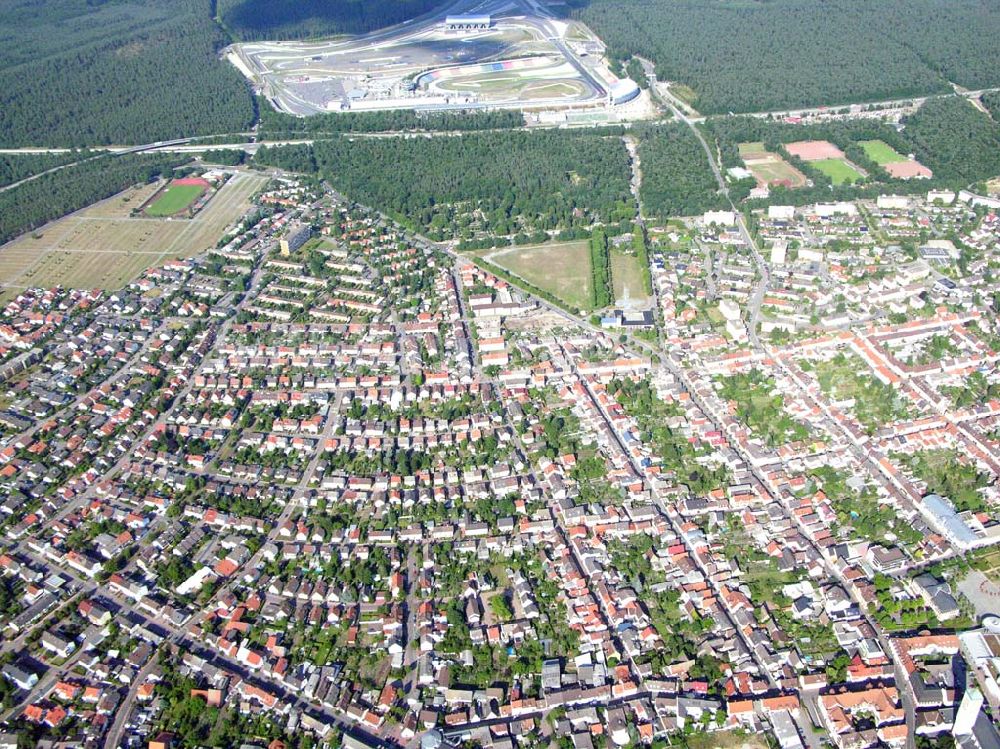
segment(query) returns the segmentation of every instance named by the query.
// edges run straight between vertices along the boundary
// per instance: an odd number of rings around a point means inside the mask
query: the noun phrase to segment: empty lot
[[[566,242],[554,242],[537,245],[505,248],[482,253],[483,257],[490,262],[502,267],[532,284],[555,295],[569,305],[583,309],[590,308],[592,283],[589,244],[587,240]]]

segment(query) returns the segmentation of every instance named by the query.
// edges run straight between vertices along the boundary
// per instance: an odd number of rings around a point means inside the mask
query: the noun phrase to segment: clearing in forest
[[[906,157],[898,153],[897,151],[882,140],[867,140],[858,143],[862,148],[867,156],[876,163],[883,166],[887,164],[906,161]]]
[[[799,141],[785,144],[784,147],[788,153],[805,161],[814,161],[832,159],[844,158],[844,153],[834,144],[824,140],[813,140],[809,141]]]

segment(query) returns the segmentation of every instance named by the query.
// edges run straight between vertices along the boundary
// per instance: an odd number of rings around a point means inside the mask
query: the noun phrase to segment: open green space
[[[972,553],[970,557],[970,563],[973,568],[981,572],[992,582],[996,584],[1000,584],[1000,548],[995,547],[985,548]]]
[[[809,166],[816,169],[830,178],[834,185],[853,184],[862,178],[862,175],[851,165],[843,159],[834,158],[809,162]]]
[[[806,183],[806,178],[801,172],[783,159],[779,154],[768,151],[763,142],[747,142],[738,144],[738,152],[745,165],[753,174],[757,180],[766,184],[779,184],[784,183],[791,188],[800,187]]]
[[[170,185],[144,212],[151,217],[164,217],[173,216],[184,210],[194,203],[205,191],[206,187],[198,185]]]
[[[949,335],[935,334],[925,341],[919,351],[906,360],[910,366],[922,366],[934,363],[938,363],[943,359],[959,355],[961,351]]]
[[[950,500],[957,510],[977,512],[987,509],[987,504],[981,492],[985,488],[994,480],[988,472],[981,470],[975,462],[964,458],[957,450],[938,449],[918,452],[911,455],[899,454],[892,456],[900,463],[917,479],[925,483],[928,493],[938,494]]]
[[[620,304],[625,301],[637,302],[648,300],[650,296],[646,293],[642,264],[637,256],[626,254],[620,251],[611,251],[610,256],[611,273],[616,303]]]
[[[768,184],[787,182],[793,188],[805,184],[806,180],[803,174],[779,157],[770,161],[756,163],[749,167],[755,178]]]
[[[808,429],[802,424],[790,417],[784,409],[783,396],[776,392],[775,380],[757,368],[746,372],[720,378],[722,386],[720,395],[724,400],[736,402],[736,418],[750,429],[753,434],[769,447],[774,447],[791,442],[803,440],[808,437]]]
[[[660,399],[654,391],[648,380],[614,379],[608,386],[608,392],[615,397],[627,413],[637,421],[643,442],[651,444],[655,453],[661,460],[661,470],[665,477],[674,477],[677,483],[686,485],[693,494],[702,495],[727,485],[730,479],[729,471],[723,466],[705,461],[714,451],[709,445],[693,444],[686,430],[681,426],[667,426],[672,417],[681,416],[684,411],[675,403],[668,403]]]
[[[945,386],[941,388],[941,393],[950,398],[955,408],[966,408],[993,400],[1000,399],[1000,382],[991,382],[981,371],[975,371],[968,376],[962,385],[954,386]]]
[[[895,542],[901,545],[914,546],[922,540],[922,534],[910,525],[900,516],[892,505],[880,503],[874,487],[868,484],[859,489],[848,485],[850,474],[825,466],[813,470],[809,474],[813,489],[820,489],[825,493],[837,516],[837,526],[851,530],[859,537],[871,542],[889,545]]]
[[[768,154],[768,152],[764,143],[762,142],[746,142],[738,145],[739,154],[743,158],[760,158]]]
[[[591,266],[589,244],[587,240],[567,242],[558,242],[510,248],[481,255],[491,263],[501,267],[522,278],[529,283],[554,295],[570,306],[580,309],[589,309],[591,304]]]
[[[867,365],[856,356],[840,352],[832,360],[815,363],[816,377],[824,394],[839,401],[853,401],[852,410],[855,418],[869,434],[884,426],[907,418],[909,414],[905,401],[891,385],[886,384],[869,374]]]
[[[894,149],[882,140],[869,140],[865,141],[860,141],[859,144],[869,159],[880,165],[906,161],[906,157],[900,154]]]
[[[688,749],[766,749],[768,745],[766,737],[739,730],[699,732],[683,738]]]

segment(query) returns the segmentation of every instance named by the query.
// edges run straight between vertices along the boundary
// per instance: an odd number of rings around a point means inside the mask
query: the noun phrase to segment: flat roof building
[[[290,227],[286,235],[279,240],[281,254],[287,256],[301,248],[312,235],[312,228],[308,224]]]

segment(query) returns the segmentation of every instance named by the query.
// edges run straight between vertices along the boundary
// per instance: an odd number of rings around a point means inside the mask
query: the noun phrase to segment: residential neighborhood
[[[748,220],[725,210],[648,227],[651,304],[642,311],[583,318],[492,272],[477,256],[424,238],[317,182],[277,173],[215,248],[189,259],[167,259],[119,291],[43,288],[22,290],[0,313],[0,579],[2,746],[164,747],[233,746],[563,747],[577,749],[674,745],[695,734],[781,748],[1000,747],[1000,484],[1000,204],[968,190],[752,210]]]

